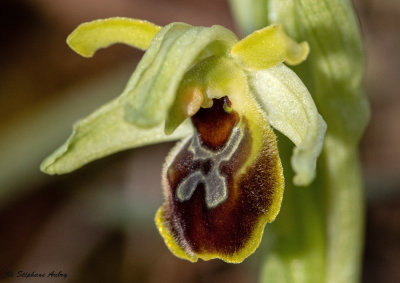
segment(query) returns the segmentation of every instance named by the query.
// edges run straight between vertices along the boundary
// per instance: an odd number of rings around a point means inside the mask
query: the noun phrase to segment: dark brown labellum
[[[249,127],[249,121],[244,117],[239,117],[238,113],[230,109],[230,103],[228,97],[214,100],[213,107],[199,110],[192,118],[196,131],[193,137],[187,140],[171,155],[172,159],[164,170],[166,202],[159,212],[157,222],[175,242],[191,261],[198,257],[206,259],[218,257],[231,262],[239,262],[243,260],[243,254],[249,254],[253,251],[255,232],[259,233],[261,223],[266,216],[277,198],[281,199],[281,190],[275,189],[282,184],[282,178],[277,169],[281,165],[275,148],[271,148],[271,144],[275,145],[275,136],[270,137],[273,141],[266,139],[254,158],[253,137]],[[254,160],[251,164],[247,164],[250,158]],[[181,253],[177,256],[185,257]]]

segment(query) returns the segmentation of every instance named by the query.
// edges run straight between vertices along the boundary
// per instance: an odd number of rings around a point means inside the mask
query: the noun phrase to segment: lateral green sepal
[[[68,140],[41,163],[41,171],[50,174],[64,174],[75,170],[92,161],[122,150],[168,141],[177,140],[190,135],[192,132],[192,127],[189,121],[183,124],[172,134],[168,136],[164,134],[164,126],[160,125],[156,127],[146,129],[140,128],[126,122],[123,118],[123,109],[118,99],[115,99],[102,107],[87,117],[79,121],[74,125],[72,133]]]
[[[249,72],[250,83],[254,92],[255,97],[265,112],[270,124],[289,138],[296,146],[293,152],[291,161],[293,169],[296,174],[294,178],[294,184],[304,186],[309,185],[315,177],[316,161],[322,149],[326,128],[326,124],[319,113],[310,94],[304,85],[294,72],[281,63],[280,65],[264,70]]]

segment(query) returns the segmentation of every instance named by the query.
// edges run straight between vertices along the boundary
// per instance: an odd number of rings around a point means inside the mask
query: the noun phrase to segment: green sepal
[[[152,127],[159,124],[166,119],[170,107],[174,101],[179,85],[188,69],[206,56],[227,54],[232,46],[237,42],[237,37],[230,31],[220,26],[213,26],[209,28],[203,27],[193,27],[189,25],[181,23],[173,23],[163,28],[156,36],[138,66],[122,98],[124,106],[126,120],[140,127]]]
[[[41,165],[41,171],[50,174],[62,174],[71,172],[92,161],[122,150],[168,141],[177,140],[190,135],[192,132],[192,125],[188,122],[183,124],[172,134],[168,136],[164,134],[164,125],[160,125],[152,128],[143,129],[126,122],[123,117],[124,109],[117,98],[102,107],[84,119],[80,120],[74,125],[72,134],[67,141],[52,154],[43,161]]]
[[[212,98],[220,98],[227,95],[232,99],[233,96],[237,97],[244,96],[243,90],[247,84],[246,77],[244,73],[234,60],[226,56],[212,56],[203,60],[197,64],[186,73],[181,83],[177,92],[176,98],[170,109],[166,120],[165,129],[166,134],[172,133],[185,119],[191,117],[186,113],[195,111],[185,111],[185,108],[192,107],[200,95],[202,96],[201,103],[197,103],[197,110],[201,107],[205,108],[212,107]],[[186,97],[190,97],[193,103],[188,103]],[[241,108],[237,104],[236,108]]]
[[[326,128],[326,124],[319,113],[310,94],[304,85],[294,72],[281,63],[280,65],[264,70],[249,72],[250,81],[255,97],[267,115],[268,120],[271,125],[289,138],[296,146],[292,154],[291,164],[295,173],[294,182],[297,185],[308,186],[315,177],[316,161],[322,149]]]

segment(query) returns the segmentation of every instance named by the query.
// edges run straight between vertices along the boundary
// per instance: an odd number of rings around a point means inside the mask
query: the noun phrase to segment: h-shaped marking
[[[212,159],[212,166],[209,173],[205,174],[199,169],[193,172],[188,176],[178,185],[176,193],[178,200],[183,201],[189,200],[193,194],[198,184],[203,183],[205,188],[205,200],[208,208],[214,208],[227,199],[228,193],[226,178],[220,174],[219,170],[220,164],[224,161],[229,161],[237,149],[242,139],[243,134],[239,127],[233,128],[229,138],[222,149],[216,152],[209,150],[201,145],[199,139],[199,134],[195,133],[188,148],[189,151],[193,153],[193,161],[200,160],[205,160]]]

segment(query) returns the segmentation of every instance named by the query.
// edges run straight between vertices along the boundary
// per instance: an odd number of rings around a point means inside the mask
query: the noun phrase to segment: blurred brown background
[[[2,0],[0,4],[1,39],[0,52],[0,281],[18,281],[15,273],[20,270],[26,271],[68,273],[67,282],[257,282],[260,267],[257,262],[261,255],[258,251],[242,265],[229,265],[216,260],[191,264],[173,257],[165,246],[154,225],[153,217],[162,200],[159,176],[164,158],[173,143],[126,151],[95,162],[71,174],[63,176],[47,176],[39,172],[39,162],[69,136],[72,123],[119,94],[142,53],[126,46],[116,46],[99,52],[90,61],[75,54],[65,45],[65,38],[79,23],[103,17],[124,16],[147,19],[161,25],[176,21],[208,26],[218,24],[236,30],[226,0],[68,0]],[[400,47],[400,2],[396,0],[356,0],[355,4],[365,38],[367,59],[366,90],[371,101],[372,119],[360,148],[367,191],[367,228],[364,261],[363,282],[400,282],[400,138],[399,51]]]

